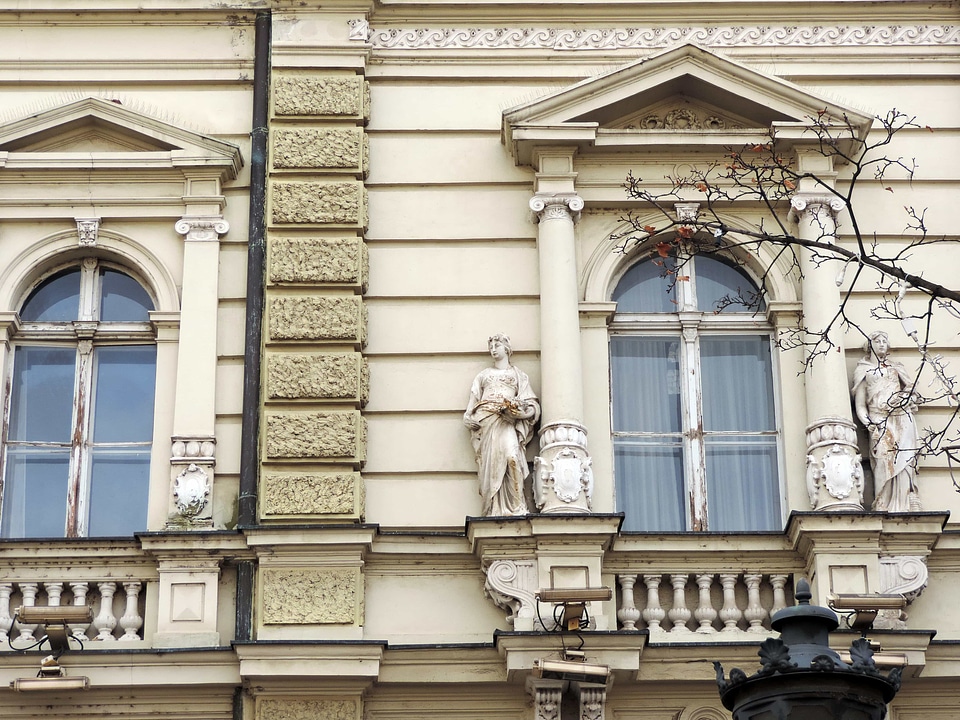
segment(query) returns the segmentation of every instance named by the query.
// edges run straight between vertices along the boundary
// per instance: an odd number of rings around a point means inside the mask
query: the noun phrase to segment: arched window
[[[714,531],[779,530],[782,526],[779,472],[779,431],[773,377],[772,332],[759,311],[764,309],[755,283],[741,268],[714,255],[700,254],[678,265],[675,258],[644,260],[627,269],[611,296],[618,304],[610,335],[613,440],[618,508],[626,513],[624,530],[653,531],[709,530]]]
[[[9,413],[6,424],[0,533],[3,537],[124,536],[145,529],[153,426],[156,367],[156,344],[148,313],[155,308],[146,290],[132,277],[97,259],[88,258],[41,281],[20,307],[21,326],[16,335],[10,381]]]

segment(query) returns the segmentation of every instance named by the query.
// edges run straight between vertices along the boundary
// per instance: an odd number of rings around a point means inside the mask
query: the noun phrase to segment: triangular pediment
[[[519,163],[528,164],[532,146],[574,144],[586,151],[597,148],[682,145],[686,147],[734,145],[739,142],[760,141],[773,129],[800,134],[817,116],[852,124],[858,134],[865,134],[872,123],[871,116],[816,95],[782,79],[768,75],[689,43],[654,55],[581,82],[547,96],[507,110],[503,115],[503,135]]]
[[[0,125],[0,167],[14,168],[85,167],[135,168],[158,167],[220,167],[226,179],[235,178],[241,166],[240,151],[235,145],[174,125],[125,107],[115,101],[89,97]]]

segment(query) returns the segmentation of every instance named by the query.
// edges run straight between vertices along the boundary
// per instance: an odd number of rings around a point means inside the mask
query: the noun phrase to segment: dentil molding
[[[456,49],[556,50],[562,51],[660,48],[691,42],[710,47],[774,46],[779,47],[931,46],[960,44],[960,25],[915,24],[909,25],[871,25],[812,26],[783,26],[751,25],[696,27],[667,26],[596,29],[521,28],[396,28],[371,31],[370,42],[374,48],[387,50]]]

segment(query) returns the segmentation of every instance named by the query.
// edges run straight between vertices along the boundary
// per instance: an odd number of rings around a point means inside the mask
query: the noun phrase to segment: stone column
[[[540,279],[541,404],[540,452],[535,462],[534,493],[537,506],[541,513],[584,513],[590,511],[593,488],[593,479],[583,422],[583,396],[575,238],[574,225],[584,204],[582,198],[574,194],[538,194],[529,203],[537,218]]]
[[[184,237],[182,293],[173,430],[171,441],[171,477],[173,484],[168,525],[172,527],[208,527],[212,525],[212,503],[210,499],[215,461],[215,398],[217,351],[218,278],[219,268],[220,237],[230,229],[228,223],[220,216],[185,216],[175,224],[175,230]]]
[[[863,475],[851,405],[840,327],[836,323],[828,335],[835,348],[810,360],[805,371],[807,418],[807,485],[812,507],[816,510],[862,510]],[[832,321],[840,306],[841,299],[833,263],[814,264],[811,250],[802,249],[803,271],[802,289],[804,325],[809,332],[819,333]],[[836,214],[845,208],[843,201],[834,196],[799,193],[790,200],[797,219],[799,238],[806,240],[835,242]]]

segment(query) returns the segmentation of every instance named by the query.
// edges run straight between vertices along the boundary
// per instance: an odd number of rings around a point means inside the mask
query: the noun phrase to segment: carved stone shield
[[[554,492],[559,499],[565,502],[573,502],[579,497],[581,490],[582,463],[579,457],[573,456],[571,457],[557,457],[553,462]]]

